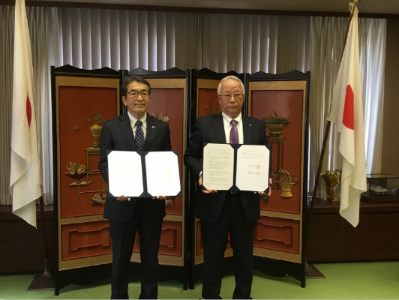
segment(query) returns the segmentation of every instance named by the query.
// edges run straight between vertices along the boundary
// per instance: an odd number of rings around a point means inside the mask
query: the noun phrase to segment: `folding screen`
[[[112,248],[109,230],[109,222],[103,218],[104,205],[107,186],[103,180],[97,167],[98,163],[100,150],[99,146],[102,121],[116,117],[120,112],[119,92],[121,73],[110,69],[88,71],[67,66],[57,68],[52,67],[54,143],[55,209],[57,228],[57,258],[55,280],[56,287],[55,292],[58,296],[59,289],[70,283],[89,283],[102,272],[93,272],[91,278],[84,278],[81,268],[109,264],[112,260]]]
[[[246,84],[247,88],[247,107],[248,115],[260,119],[265,120],[268,140],[271,146],[272,164],[271,176],[273,180],[272,189],[272,194],[267,201],[261,201],[261,216],[256,225],[254,247],[255,267],[266,273],[277,276],[284,276],[289,275],[301,281],[301,286],[305,287],[305,267],[304,240],[305,242],[304,225],[306,212],[307,190],[308,112],[307,108],[310,74],[293,71],[286,74],[273,75],[260,72],[249,76]]]
[[[182,196],[176,197],[174,208],[167,207],[162,229],[159,251],[159,261],[160,265],[161,279],[175,279],[183,283],[183,288],[187,290],[188,280],[188,264],[187,245],[188,239],[186,235],[186,206],[185,199],[187,198],[185,169],[183,161],[183,157],[187,141],[187,117],[188,107],[187,103],[189,88],[189,72],[176,69],[170,69],[166,71],[154,72],[141,69],[137,69],[127,72],[127,75],[139,75],[147,79],[151,86],[151,102],[147,113],[169,123],[171,138],[172,150],[178,152],[179,167],[182,190]],[[138,235],[135,242],[132,261],[136,262],[140,262],[139,247],[140,239]]]
[[[232,72],[221,74],[204,69],[199,71],[192,70],[192,89],[193,97],[196,101],[191,114],[193,125],[195,118],[220,112],[220,106],[218,102],[216,90],[221,79],[228,75],[238,76],[244,83],[246,90],[245,103],[242,114],[265,120],[267,124],[267,138],[271,145],[272,165],[271,177],[273,178],[272,194],[269,200],[260,200],[261,210],[261,216],[256,226],[254,244],[254,267],[264,273],[276,276],[285,276],[289,275],[301,281],[301,285],[305,287],[304,230],[304,226],[307,189],[307,155],[307,104],[309,85],[309,75],[296,71],[285,74],[274,75],[260,72],[252,75]],[[200,276],[200,271],[203,260],[203,248],[201,236],[200,220],[192,217],[193,253],[192,266],[193,270],[190,274],[190,288],[194,287],[194,283]],[[231,268],[231,262],[228,258],[232,256],[232,250],[229,242],[225,253],[226,261],[225,268]],[[190,186],[193,191],[196,187],[196,183],[192,182]]]
[[[185,289],[194,287],[194,282],[200,277],[203,260],[203,248],[200,221],[194,217],[190,205],[190,197],[196,186],[184,167],[183,158],[190,132],[196,118],[220,112],[217,94],[217,88],[221,79],[228,75],[235,75],[245,83],[246,95],[243,114],[267,121],[267,137],[271,145],[273,186],[270,200],[260,200],[261,217],[256,226],[254,245],[255,267],[265,273],[276,276],[292,276],[301,281],[301,285],[305,286],[304,227],[307,189],[307,104],[310,75],[296,71],[285,74],[273,75],[260,72],[252,75],[231,72],[223,74],[213,72],[207,69],[184,71],[176,69],[155,72],[138,69],[130,71],[117,71],[106,69],[88,71],[65,66],[52,69],[53,89],[55,191],[55,211],[57,223],[57,240],[56,295],[63,286],[72,283],[85,284],[109,277],[112,252],[108,221],[103,219],[104,194],[107,188],[97,168],[99,154],[98,139],[102,121],[126,112],[120,101],[119,88],[121,82],[126,75],[140,75],[146,78],[152,86],[151,101],[148,113],[170,124],[172,148],[178,155],[183,196],[176,198],[174,208],[168,208],[163,225],[159,250],[160,280],[173,279],[180,281]],[[137,236],[131,261],[138,265],[132,272],[132,276],[137,276],[140,269],[139,261],[140,237]],[[225,253],[227,269],[231,267],[232,248],[229,244]]]
[[[244,83],[244,74],[239,74],[234,72],[224,73],[218,73],[211,71],[208,69],[204,69],[200,70],[192,70],[192,94],[193,99],[196,99],[195,104],[192,108],[192,115],[191,113],[192,120],[191,125],[193,125],[196,118],[209,115],[220,113],[221,109],[218,100],[217,89],[221,79],[229,75],[233,75],[239,77]],[[192,249],[193,256],[192,265],[193,271],[191,275],[193,276],[190,281],[190,287],[192,288],[195,280],[199,278],[201,274],[200,265],[202,265],[204,258],[203,251],[204,251],[201,232],[200,220],[192,216],[191,221],[192,229],[191,231],[193,244]],[[225,253],[225,257],[232,257],[233,252],[229,241]],[[196,189],[196,183],[192,183],[192,190]]]

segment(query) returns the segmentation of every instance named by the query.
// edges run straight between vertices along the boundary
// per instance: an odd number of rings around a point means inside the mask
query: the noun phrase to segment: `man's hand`
[[[120,196],[116,198],[118,199],[116,200],[121,201],[130,201],[130,198],[126,197],[123,195]]]
[[[213,193],[217,193],[217,190],[213,190],[215,189],[211,190],[202,190],[203,193],[208,194]],[[201,176],[198,182],[200,187],[201,185],[202,187],[203,182],[202,181],[202,176]]]
[[[153,199],[164,200],[165,200],[165,207],[172,207],[172,208],[174,207],[174,203],[175,197],[168,197],[160,195],[161,196],[153,197]]]
[[[271,188],[272,180],[270,177],[269,181],[270,185],[269,183],[269,191],[267,195],[270,197],[271,195],[272,190]],[[260,192],[254,192],[256,195],[257,193],[260,194],[260,196],[264,196],[267,194],[263,191],[258,191]]]
[[[174,199],[170,198],[167,198],[165,202],[165,207],[169,207],[173,208],[174,207],[174,203],[175,199],[173,198]]]

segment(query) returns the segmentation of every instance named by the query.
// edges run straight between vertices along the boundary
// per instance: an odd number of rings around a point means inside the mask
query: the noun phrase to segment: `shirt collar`
[[[230,124],[230,123],[233,118],[230,117],[223,112],[222,111],[222,115],[225,120]],[[237,124],[240,124],[242,116],[241,113],[235,118],[233,119],[235,120],[239,123]]]
[[[135,125],[137,120],[134,116],[129,113],[131,112],[128,112],[128,114],[131,124],[133,124],[134,127]],[[143,125],[142,125],[145,129],[146,127],[146,123],[147,113],[145,113],[145,115],[139,120],[141,121]]]

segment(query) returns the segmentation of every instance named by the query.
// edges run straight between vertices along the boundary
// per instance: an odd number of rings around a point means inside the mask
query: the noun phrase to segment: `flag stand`
[[[312,198],[310,206],[308,213],[308,218],[306,224],[306,236],[307,240],[309,235],[308,235],[310,220],[313,212],[315,199],[316,198],[322,166],[328,138],[330,131],[331,126],[331,122],[329,119],[327,122],[323,140],[322,148],[320,156],[319,161],[317,172],[315,178],[314,190],[313,191]],[[319,271],[313,265],[306,262],[306,278],[325,278],[325,276]],[[341,61],[344,51],[346,45],[347,37],[349,30],[353,14],[353,8],[362,0],[350,0],[350,14],[346,33],[344,41],[345,41],[341,56]],[[330,110],[331,112],[331,105]]]
[[[326,278],[313,264],[307,263],[306,264],[305,272],[306,276],[306,279],[324,279]]]
[[[53,280],[49,271],[48,264],[48,260],[44,258],[44,270],[43,274],[37,274],[32,281],[28,289],[28,291],[47,290],[54,289],[55,287],[53,281]]]
[[[53,289],[55,288],[54,283],[49,269],[48,260],[49,256],[48,253],[47,238],[45,225],[43,197],[41,196],[39,199],[40,204],[41,218],[43,226],[43,232],[45,252],[44,263],[44,270],[43,274],[37,274],[32,281],[28,289],[28,291],[44,290]]]

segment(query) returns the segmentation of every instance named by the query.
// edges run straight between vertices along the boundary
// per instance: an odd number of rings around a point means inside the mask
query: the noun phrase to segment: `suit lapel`
[[[155,119],[148,114],[147,115],[147,121],[146,119],[147,124],[146,135],[144,147],[144,151],[147,151],[153,139],[156,134],[154,133],[158,130],[157,129],[155,125]]]
[[[248,117],[243,116],[242,118],[243,124],[244,142],[244,144],[249,144],[251,143],[252,129],[252,125]]]
[[[133,151],[137,151],[137,147],[136,142],[134,138],[133,131],[131,125],[130,120],[127,114],[125,114],[119,116],[119,121],[120,121],[119,125],[123,134],[128,142],[129,146],[131,147]]]
[[[213,126],[219,143],[228,143],[228,141],[226,141],[226,137],[224,129],[223,118],[222,114],[220,113],[221,114],[214,115],[213,122]]]

